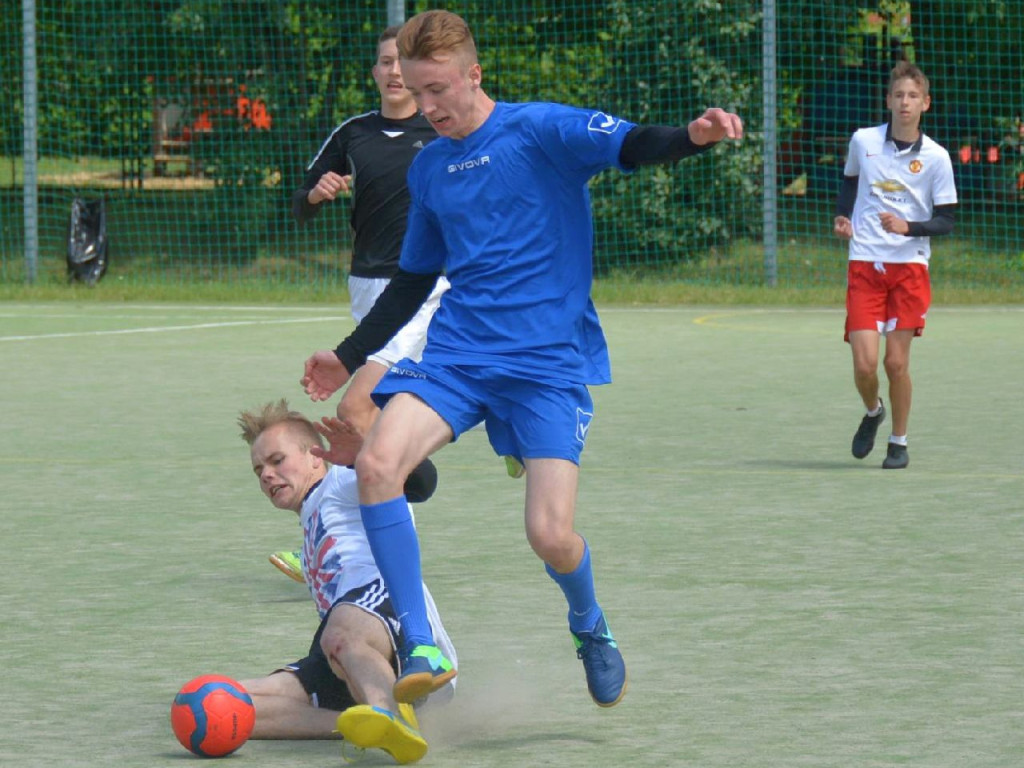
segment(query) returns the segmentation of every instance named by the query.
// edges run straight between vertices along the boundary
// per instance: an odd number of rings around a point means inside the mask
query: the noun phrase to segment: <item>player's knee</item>
[[[574,559],[576,552],[576,538],[571,528],[565,531],[559,526],[530,526],[527,530],[527,538],[534,552],[544,561],[557,568]]]
[[[321,649],[328,659],[340,664],[346,655],[354,645],[354,638],[352,634],[342,629],[338,629],[334,631],[325,632],[321,637],[320,642]]]
[[[876,375],[878,363],[877,358],[859,358],[854,360],[854,375],[858,378],[867,378]]]
[[[900,378],[906,375],[908,371],[908,363],[906,359],[894,357],[886,357],[884,363],[886,374],[889,379]]]
[[[386,484],[392,484],[396,482],[397,474],[397,467],[393,461],[386,456],[374,450],[369,446],[365,446],[356,457],[355,468],[361,486],[370,487]]]

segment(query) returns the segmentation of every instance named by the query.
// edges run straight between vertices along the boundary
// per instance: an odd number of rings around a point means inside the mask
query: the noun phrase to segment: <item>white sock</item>
[[[868,417],[874,417],[878,416],[881,411],[883,406],[881,400],[879,400],[877,405],[875,409],[867,412]]]
[[[889,439],[889,443],[898,445],[907,446],[907,435],[898,436],[894,435],[890,435]]]

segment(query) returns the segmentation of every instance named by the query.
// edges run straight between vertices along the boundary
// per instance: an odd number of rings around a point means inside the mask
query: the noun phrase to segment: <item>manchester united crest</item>
[[[912,173],[917,174],[921,172],[923,166],[920,160],[915,159],[909,163],[909,169]]]

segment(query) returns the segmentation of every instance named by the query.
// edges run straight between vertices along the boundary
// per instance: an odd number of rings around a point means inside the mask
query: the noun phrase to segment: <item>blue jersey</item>
[[[509,104],[499,102],[484,124],[462,141],[441,137],[425,147],[411,165],[408,179],[412,202],[400,267],[415,274],[445,271],[451,285],[429,327],[423,361],[444,365],[496,366],[513,374],[587,384],[608,383],[610,372],[606,342],[591,300],[593,231],[587,182],[603,169],[619,166],[619,152],[625,136],[634,125],[600,112],[547,103]]]

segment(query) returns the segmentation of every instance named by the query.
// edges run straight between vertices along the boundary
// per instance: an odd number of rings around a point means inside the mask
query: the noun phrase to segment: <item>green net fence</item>
[[[917,62],[931,76],[933,104],[922,125],[953,157],[961,203],[955,235],[934,240],[933,279],[962,287],[1024,287],[1024,4],[1021,0],[834,3],[830,0],[660,0],[497,0],[484,2],[398,4],[405,17],[434,6],[462,13],[475,31],[488,93],[505,101],[555,100],[608,111],[637,122],[683,125],[709,104],[731,108],[744,116],[747,140],[671,167],[644,168],[632,176],[608,172],[593,181],[597,269],[600,274],[654,274],[664,279],[715,284],[805,286],[843,284],[846,246],[830,230],[848,137],[858,127],[886,122],[884,95],[888,70],[901,57]],[[145,282],[257,281],[336,284],[346,276],[350,236],[345,202],[301,228],[291,217],[290,196],[322,141],[342,119],[376,107],[379,99],[370,76],[378,36],[397,5],[378,0],[37,0],[12,2],[0,9],[0,257],[0,283],[65,281],[69,215],[75,198],[104,201],[110,265],[105,279]],[[37,137],[37,163],[25,163],[26,117]],[[26,167],[37,179],[38,196],[25,196]],[[35,70],[35,95],[22,88]]]

